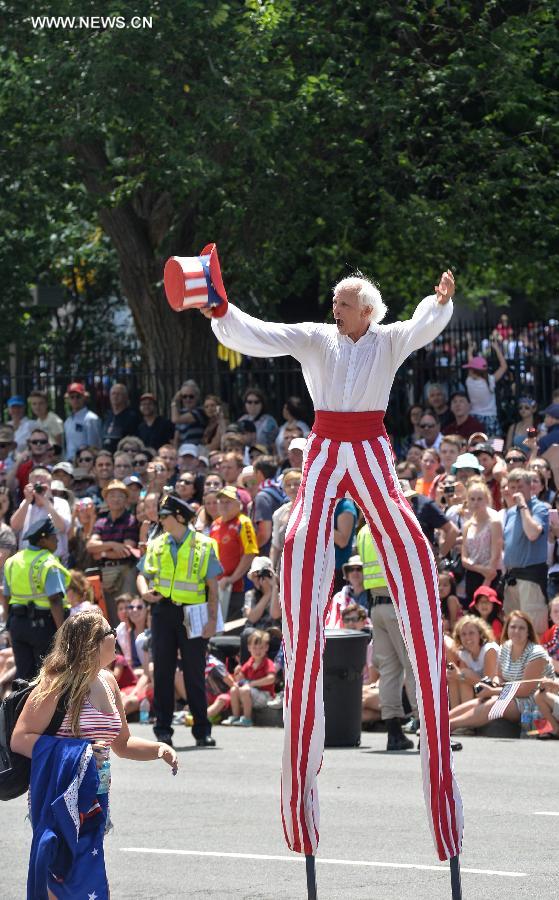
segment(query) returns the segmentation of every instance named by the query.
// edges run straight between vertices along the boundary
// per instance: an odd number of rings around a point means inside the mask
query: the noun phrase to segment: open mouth
[[[342,320],[339,318],[335,318],[335,323],[338,328],[344,327],[343,326],[343,320]]]

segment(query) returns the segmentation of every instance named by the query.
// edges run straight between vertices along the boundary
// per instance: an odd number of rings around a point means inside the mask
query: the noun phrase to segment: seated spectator
[[[462,367],[468,371],[466,379],[466,388],[471,404],[471,414],[481,422],[482,430],[490,436],[495,436],[501,434],[501,429],[497,413],[496,396],[496,384],[506,373],[508,366],[498,342],[494,340],[491,344],[500,365],[493,374],[489,374],[487,361],[483,356],[473,356],[473,347],[470,343],[468,362]]]
[[[202,504],[200,508],[196,519],[194,525],[195,530],[207,535],[209,535],[213,524],[215,520],[219,515],[219,506],[217,500],[217,493],[219,489],[210,488],[205,491],[202,500]]]
[[[207,451],[220,449],[221,444],[221,439],[225,431],[228,424],[228,416],[226,415],[224,402],[217,395],[209,394],[204,398],[203,409],[207,419],[207,424],[204,430],[201,442]]]
[[[448,434],[442,440],[439,449],[439,453],[440,461],[445,473],[450,474],[452,470],[452,466],[456,463],[457,458],[461,454],[463,445],[462,440],[457,434]]]
[[[282,460],[286,458],[284,451],[284,442],[286,429],[289,433],[289,426],[296,426],[299,430],[301,434],[291,434],[291,438],[296,437],[308,437],[310,430],[309,426],[304,419],[305,415],[304,407],[301,398],[296,396],[289,396],[285,402],[282,409],[282,417],[286,420],[284,424],[280,426],[276,439],[276,452],[279,459]]]
[[[167,485],[168,471],[167,467],[161,458],[156,457],[149,462],[146,468],[146,474],[145,489],[147,493],[156,493],[161,494]]]
[[[128,454],[132,459],[137,452],[146,450],[143,440],[138,435],[127,435],[119,440],[115,453],[116,451]],[[156,453],[149,451],[152,458]]]
[[[177,479],[175,487],[176,491],[181,498],[187,502],[197,511],[200,507],[198,500],[197,484],[196,477],[193,472],[182,471]]]
[[[287,498],[287,502],[276,509],[272,515],[272,530],[271,549],[270,556],[274,570],[279,574],[288,521],[302,480],[302,472],[298,469],[289,469],[284,472],[282,480],[282,488]]]
[[[364,607],[352,601],[342,612],[339,628],[360,631],[371,628],[371,622]],[[366,663],[363,669],[362,676],[363,684],[367,685],[378,680],[378,673],[373,664],[373,643],[371,639],[368,644],[367,649]]]
[[[452,572],[446,571],[440,571],[438,576],[439,592],[442,618],[443,622],[443,631],[447,634],[452,634],[458,620],[462,615],[463,611],[462,606],[456,594],[456,582]]]
[[[157,492],[148,492],[144,498],[143,513],[139,533],[139,548],[143,554],[145,552],[149,541],[154,539],[160,532],[159,515],[159,506],[160,494]]]
[[[14,435],[14,431],[12,426],[0,424],[0,462],[5,472],[12,470],[16,465],[14,453],[16,449],[16,443]]]
[[[82,383],[78,382],[69,383],[65,396],[71,411],[64,423],[64,433],[66,445],[66,460],[73,461],[78,454],[81,448],[88,447],[102,448],[102,423],[98,416],[87,407],[87,402],[89,395]]]
[[[246,663],[237,667],[234,674],[236,684],[230,688],[231,716],[221,724],[245,727],[252,726],[252,710],[266,707],[269,700],[273,699],[275,695],[275,666],[272,660],[268,658],[269,638],[266,632],[256,630],[249,636],[248,647],[251,655]]]
[[[424,449],[431,449],[438,450],[442,439],[438,418],[434,412],[430,410],[426,410],[422,415],[419,426],[422,436],[418,443]]]
[[[538,739],[543,740],[559,740],[559,682],[555,678],[543,677],[538,685],[538,689],[534,695],[535,702],[541,716],[551,727],[551,731],[538,734]]]
[[[424,448],[421,444],[417,443],[412,443],[409,447],[406,453],[406,461],[414,465],[419,469],[420,467],[421,461],[423,454]]]
[[[483,685],[476,698],[465,702],[450,711],[450,729],[452,734],[458,728],[480,728],[489,722],[489,712],[501,694],[502,686],[508,682],[527,681],[534,681],[534,683],[521,684],[500,716],[512,722],[519,722],[524,708],[534,715],[537,709],[534,698],[537,680],[546,676],[552,678],[555,673],[547,652],[538,645],[533,623],[529,617],[520,610],[513,610],[505,621],[499,657],[498,672],[499,686]]]
[[[431,491],[434,485],[440,466],[440,457],[438,451],[432,448],[423,450],[420,465],[421,473],[415,484],[415,489],[419,495],[432,498]]]
[[[302,471],[303,465],[303,457],[307,442],[307,438],[293,438],[288,445],[288,458],[289,466],[295,469],[298,469]]]
[[[483,619],[472,615],[465,615],[457,621],[452,635],[454,652],[452,659],[447,666],[447,682],[449,694],[449,704],[452,709],[467,701],[474,700],[474,685],[480,682],[483,677],[493,679],[498,673],[499,646],[492,631]]]
[[[72,490],[74,478],[74,467],[70,462],[63,460],[54,463],[51,469],[51,473],[54,480],[61,481],[68,490]]]
[[[108,510],[107,515],[97,519],[92,536],[86,546],[87,551],[93,556],[100,568],[109,622],[113,625],[117,625],[116,598],[123,593],[135,593],[136,577],[136,560],[139,553],[137,549],[139,534],[137,519],[127,509],[129,500],[127,487],[119,480],[112,480],[104,490],[103,495]]]
[[[106,450],[102,450],[97,454],[94,465],[94,472],[96,479],[97,489],[96,494],[99,501],[101,500],[104,490],[110,481],[113,480],[113,458],[111,453]]]
[[[270,655],[273,659],[281,642],[281,636],[271,637],[269,630],[274,629],[277,624],[278,588],[278,580],[273,571],[270,558],[259,556],[252,560],[247,576],[252,581],[254,588],[245,593],[243,613],[246,617],[246,623],[241,633],[240,660],[243,664],[248,658],[248,639],[255,630],[266,631],[270,639]]]
[[[125,452],[117,450],[114,454],[113,459],[113,466],[114,478],[123,481],[124,479],[132,474],[133,470],[132,456]]]
[[[88,473],[93,473],[95,460],[98,450],[90,446],[84,446],[76,454],[74,459],[75,467]]]
[[[144,633],[147,627],[148,617],[148,607],[141,598],[126,592],[118,597],[115,601],[126,600],[126,618],[118,624],[116,637],[120,648],[128,664],[136,675],[141,675],[143,671],[143,664],[137,644],[142,642]]]
[[[67,563],[68,555],[68,534],[70,530],[72,517],[68,502],[60,497],[53,497],[51,490],[52,475],[46,468],[36,467],[30,472],[30,482],[25,486],[23,500],[10,519],[10,525],[18,537],[18,549],[23,549],[28,546],[28,542],[22,536],[28,532],[32,525],[49,515],[57,531],[57,547],[55,552],[63,564]]]
[[[139,413],[130,406],[128,390],[124,384],[115,383],[110,389],[109,396],[110,408],[103,421],[103,448],[113,453],[117,450],[120,441],[124,436],[136,435],[140,419]]]
[[[228,671],[224,662],[207,651],[206,658],[205,679],[207,710],[208,718],[213,725],[221,721],[222,714],[230,709],[231,704],[229,690],[236,685],[233,677]]]
[[[525,442],[526,438],[530,436],[528,433],[529,429],[537,428],[537,404],[532,398],[525,396],[521,396],[518,401],[517,408],[519,419],[508,428],[505,444],[505,451],[512,449],[517,449],[522,451],[525,456],[529,455],[530,449]]]
[[[556,673],[559,674],[559,594],[549,600],[549,614],[550,626],[540,637],[540,643],[548,653],[551,659]]]
[[[449,408],[447,387],[437,382],[431,382],[428,386],[426,392],[426,407],[434,411],[438,419],[440,427],[443,432],[445,427],[451,424],[454,418],[453,411]]]
[[[128,490],[129,505],[128,503],[129,511],[136,515],[137,506],[141,499],[144,491],[144,487],[141,480],[135,474],[124,477],[123,482]]]
[[[14,395],[8,398],[7,405],[9,417],[7,423],[13,429],[17,452],[22,454],[28,447],[28,441],[35,424],[25,415],[26,407],[25,401],[23,397],[19,395]]]
[[[219,515],[212,525],[209,536],[218,543],[218,553],[223,573],[218,579],[219,591],[230,593],[228,610],[222,609],[226,621],[235,620],[241,615],[244,603],[243,577],[249,571],[252,561],[258,554],[258,548],[255,532],[251,521],[241,510],[241,505],[234,487],[226,486],[217,491],[217,499]]]
[[[347,607],[356,605],[364,609],[367,616],[369,609],[369,592],[364,588],[363,579],[363,563],[359,555],[353,555],[342,567],[343,576],[347,583],[334,595],[332,599],[326,627],[340,627],[341,622],[344,611]]]
[[[92,535],[97,516],[97,511],[92,497],[79,498],[75,503],[72,515],[72,522],[68,537],[69,563],[74,569],[84,570],[95,565],[95,561],[87,549],[87,544]]]
[[[527,461],[527,456],[522,450],[516,447],[509,449],[505,455],[505,463],[509,472],[512,468],[526,467]]]
[[[521,609],[530,616],[538,633],[543,633],[547,628],[547,605],[546,601],[547,575],[547,555],[549,520],[549,509],[531,495],[531,474],[526,470],[514,469],[508,473],[508,488],[512,494],[513,504],[505,513],[504,526],[504,562],[506,570],[504,601],[505,614],[515,609]]]
[[[71,579],[67,587],[66,598],[70,605],[70,616],[95,608],[99,609],[94,602],[94,591],[87,577],[81,571],[74,569],[70,569],[70,576]]]
[[[28,398],[35,421],[35,428],[41,429],[47,433],[50,443],[62,448],[64,441],[64,425],[61,418],[55,413],[48,410],[48,401],[47,394],[39,390],[35,390],[30,393]]]
[[[247,418],[253,421],[256,426],[256,442],[263,445],[269,453],[273,450],[274,442],[278,433],[278,426],[276,420],[269,414],[265,412],[266,401],[263,392],[257,388],[253,387],[246,390],[243,397],[243,402],[245,411],[241,419]]]
[[[401,443],[400,450],[400,455],[405,456],[411,445],[416,444],[421,447],[420,442],[423,436],[420,429],[419,424],[422,418],[424,410],[421,404],[412,404],[408,412],[409,425],[406,433]]]
[[[469,518],[464,522],[462,532],[462,564],[466,572],[466,598],[469,604],[473,599],[476,589],[482,585],[495,585],[500,573],[503,548],[503,529],[500,521],[490,509],[491,495],[485,482],[480,478],[471,478],[467,485]]]
[[[175,428],[174,424],[168,419],[158,414],[157,403],[155,395],[149,392],[145,392],[140,396],[139,403],[139,408],[141,420],[137,428],[137,435],[143,442],[145,446],[152,447],[156,450],[163,445],[174,441]]]
[[[218,491],[221,487],[225,486],[225,481],[219,472],[215,471],[209,471],[204,479],[204,486],[203,488],[204,492],[209,491]]]
[[[31,470],[40,466],[46,466],[50,447],[48,434],[45,430],[38,428],[33,428],[29,438],[27,451],[22,454],[21,461],[14,474],[15,478],[19,487],[19,496],[23,496],[24,489],[27,484]]]
[[[474,446],[472,450],[483,470],[483,477],[491,494],[491,505],[496,510],[500,510],[502,506],[500,487],[500,481],[506,471],[506,465],[503,460],[499,458],[491,442],[482,442]]]
[[[538,499],[553,506],[555,500],[557,495],[557,490],[552,472],[551,466],[547,460],[543,458],[536,457],[531,459],[528,467],[532,470],[537,471],[543,480],[543,489],[538,495]]]
[[[133,474],[139,478],[143,485],[147,480],[147,467],[150,461],[154,458],[154,454],[146,448],[135,451],[132,457]]]
[[[465,391],[456,391],[451,395],[450,408],[454,420],[442,428],[443,435],[458,435],[467,440],[473,434],[482,430],[482,422],[471,414],[471,404]]]
[[[171,402],[171,420],[175,427],[175,442],[177,446],[186,443],[198,445],[203,442],[204,433],[208,423],[208,418],[200,403],[200,388],[194,380],[190,379],[185,381]]]
[[[472,615],[477,616],[484,620],[491,630],[496,641],[500,643],[503,627],[502,619],[501,602],[495,589],[486,585],[482,585],[475,591],[469,606]]]
[[[293,440],[298,439],[303,441],[305,446],[307,439],[303,437],[302,430],[297,424],[287,424],[283,430],[283,438],[278,456],[279,462],[279,470],[280,472],[290,466],[289,457],[289,448]]]

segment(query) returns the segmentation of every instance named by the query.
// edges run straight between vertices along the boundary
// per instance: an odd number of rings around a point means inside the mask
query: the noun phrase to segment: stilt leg
[[[451,882],[452,894],[452,900],[462,900],[462,895],[460,871],[460,867],[459,856],[455,856],[450,859]]]
[[[307,894],[308,900],[318,900],[316,880],[315,858],[314,855],[306,855]]]

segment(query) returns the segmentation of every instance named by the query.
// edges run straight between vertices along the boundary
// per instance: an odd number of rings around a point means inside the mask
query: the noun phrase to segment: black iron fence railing
[[[483,355],[488,359],[489,371],[497,370],[499,360],[492,338],[498,338],[498,345],[507,362],[508,371],[498,384],[497,395],[501,424],[505,427],[514,420],[517,397],[525,394],[535,398],[541,406],[550,402],[553,390],[559,389],[559,325],[553,321],[518,327],[501,324],[491,335],[483,325],[468,326],[452,324],[431,344],[409,357],[397,373],[388,410],[389,427],[397,436],[407,432],[407,412],[412,402],[425,402],[427,387],[434,382],[440,382],[448,393],[464,384],[464,366],[470,353]],[[90,407],[102,415],[107,409],[110,385],[116,381],[127,384],[133,404],[143,391],[164,387],[164,393],[169,397],[181,386],[177,374],[167,367],[153,372],[143,367],[139,350],[105,346],[91,353],[78,349],[71,359],[64,360],[53,355],[14,360],[0,367],[0,405],[5,414],[6,399],[15,392],[27,397],[32,389],[47,391],[51,407],[63,416],[67,414],[64,397],[67,386],[73,379],[84,382],[91,396]],[[200,385],[203,392],[217,392],[227,404],[233,419],[242,412],[242,395],[247,386],[258,385],[269,398],[269,411],[281,420],[281,412],[285,399],[292,394],[301,397],[308,408],[308,417],[312,417],[312,405],[298,365],[289,357],[262,359],[243,357],[241,366],[231,371],[226,363],[219,361],[217,386],[215,379],[215,367],[189,373]]]

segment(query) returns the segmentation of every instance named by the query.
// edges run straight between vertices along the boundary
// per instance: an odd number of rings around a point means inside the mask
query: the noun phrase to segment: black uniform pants
[[[163,601],[152,605],[152,653],[154,668],[154,704],[156,719],[154,731],[159,740],[173,733],[172,720],[175,704],[175,676],[178,650],[181,655],[181,663],[189,706],[193,719],[192,735],[196,738],[202,738],[211,733],[211,727],[207,715],[207,705],[205,685],[205,670],[207,641],[203,638],[187,638],[184,622],[184,607],[175,605],[168,601]]]
[[[54,620],[49,612],[39,614],[35,610],[35,615],[32,619],[26,610],[16,613],[10,609],[8,620],[8,626],[16,667],[16,677],[30,681],[38,674],[43,658],[49,653],[56,628]]]

